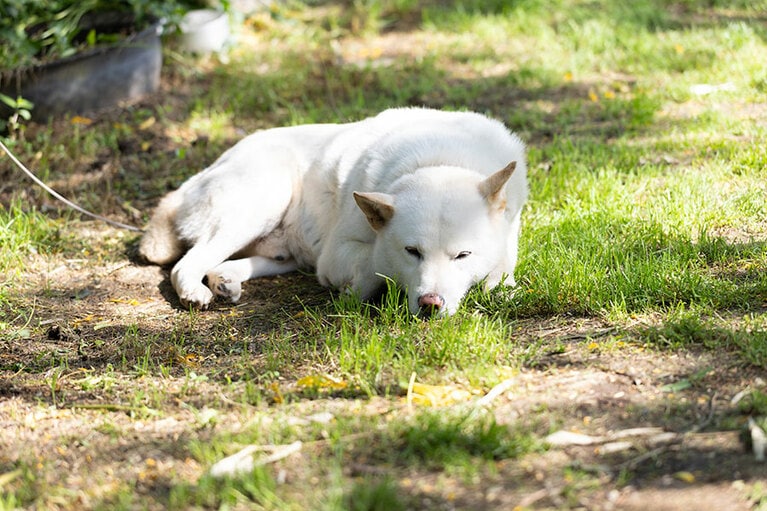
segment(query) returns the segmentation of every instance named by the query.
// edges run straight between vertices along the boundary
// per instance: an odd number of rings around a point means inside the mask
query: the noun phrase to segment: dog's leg
[[[240,281],[247,279],[248,275],[258,271],[265,272],[269,271],[276,272],[279,262],[262,257],[244,259],[239,261],[255,260],[251,263],[240,263],[226,260],[252,242],[252,235],[260,236],[274,228],[266,222],[260,226],[255,223],[240,226],[242,218],[235,215],[225,215],[217,219],[213,235],[205,240],[198,240],[173,268],[171,272],[171,282],[184,306],[193,305],[205,309],[214,297],[212,290],[216,290],[220,283],[218,278],[207,286],[202,282],[206,274],[208,277],[218,269],[223,270],[223,279],[235,280],[241,275],[245,275]],[[279,216],[272,212],[263,210],[244,215],[244,218],[256,218],[259,213],[265,216]],[[272,261],[270,265],[262,261]],[[252,227],[252,234],[247,228]],[[259,266],[257,259],[262,260]],[[226,294],[224,291],[215,294]]]
[[[317,264],[317,276],[320,283],[324,286],[341,289],[364,300],[370,299],[380,290],[384,283],[383,279],[374,272],[372,262],[372,243],[358,240],[339,240],[337,235],[327,242],[325,251],[321,254]]]
[[[184,201],[178,212],[177,230],[192,246],[171,271],[171,281],[183,305],[193,305],[206,308],[214,296],[213,291],[203,284],[203,279],[208,273],[256,240],[270,236],[278,227],[290,203],[298,174],[298,164],[294,155],[284,147],[258,143],[251,139],[249,144],[238,145],[190,184],[185,192]]]
[[[209,269],[215,267],[225,260],[240,247],[228,246],[222,239],[217,242],[215,237],[211,242],[195,244],[173,268],[171,272],[171,282],[178,295],[183,306],[193,305],[205,309],[213,298],[213,294],[209,288],[203,284],[203,278]]]
[[[243,237],[249,233],[241,228],[234,228],[238,218],[231,218],[229,223],[226,217],[217,222],[216,232],[208,241],[198,241],[171,270],[171,282],[184,306],[193,305],[203,308],[207,307],[214,295],[229,296],[234,302],[239,298],[241,282],[250,278],[279,274],[295,270],[298,265],[291,259],[284,261],[258,255],[234,260],[228,260],[231,256],[247,246],[252,240]],[[274,229],[270,226],[257,227],[254,222],[253,231],[259,235]],[[281,250],[277,250],[281,257],[290,257]],[[203,279],[206,275],[209,279],[208,286],[203,284]],[[245,218],[255,218],[255,213]],[[278,216],[271,214],[267,216]]]
[[[298,266],[294,260],[281,261],[261,256],[253,256],[246,258],[226,261],[220,264],[207,273],[208,286],[215,295],[229,298],[233,302],[237,302],[241,295],[241,285],[244,281],[255,278],[283,274],[296,270]]]

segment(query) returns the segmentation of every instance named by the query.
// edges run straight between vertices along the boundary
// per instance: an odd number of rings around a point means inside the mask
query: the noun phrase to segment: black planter
[[[106,13],[91,17],[84,27],[84,34],[93,28],[100,33],[124,33],[129,34],[113,45],[95,47],[65,58],[32,68],[4,73],[0,85],[0,91],[14,98],[20,96],[34,103],[32,118],[38,121],[64,114],[84,115],[95,111],[135,101],[159,89],[162,60],[161,35],[161,23],[153,21],[137,32],[132,33],[136,24],[131,16],[117,13]]]

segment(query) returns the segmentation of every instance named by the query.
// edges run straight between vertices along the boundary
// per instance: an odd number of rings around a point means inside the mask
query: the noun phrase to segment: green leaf
[[[662,392],[678,392],[689,388],[693,385],[689,380],[685,378],[677,382],[665,385],[661,388]]]
[[[0,101],[1,101],[8,106],[12,108],[16,108],[16,102],[10,97],[4,94],[0,93]]]
[[[18,96],[16,102],[16,108],[20,109],[29,110],[33,109],[34,107],[34,103],[20,96]]]

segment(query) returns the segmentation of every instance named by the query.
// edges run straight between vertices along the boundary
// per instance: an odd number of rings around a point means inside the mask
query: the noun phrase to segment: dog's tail
[[[184,243],[180,240],[175,227],[176,213],[183,199],[179,191],[174,191],[163,198],[158,205],[150,221],[140,242],[139,249],[140,254],[147,260],[156,264],[163,265],[175,262],[183,255],[185,248]]]

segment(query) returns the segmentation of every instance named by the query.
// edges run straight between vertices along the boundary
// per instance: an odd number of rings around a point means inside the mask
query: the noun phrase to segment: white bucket
[[[185,14],[180,23],[181,39],[181,45],[187,51],[204,54],[204,53],[219,52],[223,49],[230,36],[230,28],[227,13],[211,9],[190,10]]]

